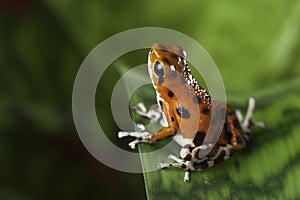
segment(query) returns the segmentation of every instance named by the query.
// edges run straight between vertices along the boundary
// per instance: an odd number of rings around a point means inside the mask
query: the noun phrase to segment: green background
[[[13,0],[0,2],[0,199],[142,199],[146,199],[145,182],[149,199],[173,199],[177,197],[181,199],[254,198],[294,199],[299,198],[300,162],[300,128],[298,123],[300,119],[300,2],[296,0],[281,1],[239,1],[235,0],[221,1],[163,1],[159,0],[145,1],[132,1],[112,0],[108,1],[42,0]],[[222,75],[227,92],[228,101],[236,107],[245,108],[248,97],[254,95],[257,99],[258,107],[254,119],[267,121],[266,130],[257,129],[247,149],[235,155],[232,159],[200,174],[192,173],[192,184],[182,184],[183,171],[167,171],[147,173],[144,182],[142,174],[132,174],[120,172],[104,166],[91,156],[80,142],[73,123],[71,105],[72,88],[77,71],[86,55],[97,45],[107,38],[122,31],[145,26],[165,27],[179,31],[193,38],[203,46],[215,61]],[[119,129],[113,120],[109,105],[111,92],[116,82],[121,75],[132,67],[147,62],[147,50],[141,50],[124,55],[114,62],[106,72],[98,87],[96,100],[98,116],[102,118],[101,124],[113,142],[123,148],[129,150],[127,144],[131,139],[119,141],[115,135]],[[152,146],[143,146],[141,150],[151,150]],[[147,102],[154,102],[156,97],[152,96]]]

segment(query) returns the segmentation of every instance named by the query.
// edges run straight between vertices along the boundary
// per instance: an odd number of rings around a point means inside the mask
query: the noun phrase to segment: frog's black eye
[[[164,75],[164,69],[162,64],[157,61],[157,63],[156,61],[153,68],[154,74],[158,77],[163,77]]]

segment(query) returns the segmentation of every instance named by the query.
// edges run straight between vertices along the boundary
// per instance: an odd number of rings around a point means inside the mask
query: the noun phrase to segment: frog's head
[[[148,68],[149,74],[155,86],[159,86],[163,84],[163,83],[167,81],[171,81],[179,76],[182,76],[184,68],[187,64],[186,59],[186,53],[184,49],[178,46],[173,45],[175,46],[168,45],[161,43],[155,43],[151,48],[149,53],[148,62]]]

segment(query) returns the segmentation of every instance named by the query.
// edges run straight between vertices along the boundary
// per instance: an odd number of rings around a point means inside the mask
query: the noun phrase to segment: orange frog
[[[150,77],[157,94],[157,101],[160,107],[159,110],[147,110],[141,102],[135,110],[135,111],[142,116],[150,118],[152,122],[160,122],[164,128],[153,134],[148,133],[143,125],[137,124],[141,132],[119,132],[119,138],[130,136],[138,138],[128,145],[133,149],[137,143],[153,143],[174,136],[176,141],[182,146],[180,153],[181,159],[173,155],[168,157],[176,163],[158,163],[158,168],[183,168],[185,171],[184,181],[189,182],[189,173],[192,171],[201,171],[221,162],[229,158],[234,150],[239,150],[244,148],[254,125],[264,127],[262,122],[255,123],[251,121],[255,103],[254,98],[250,98],[246,116],[243,120],[240,112],[235,112],[231,106],[225,103],[217,105],[214,100],[206,90],[199,85],[192,75],[186,60],[186,54],[185,50],[178,46],[172,46],[160,43],[152,45],[149,53],[148,62],[148,69]],[[209,128],[219,133],[216,143],[204,142],[205,137],[214,138],[208,134]],[[215,113],[222,113],[224,117],[222,121],[217,117],[212,117],[214,113],[218,116],[222,116]],[[201,150],[210,149],[209,153],[202,157]]]

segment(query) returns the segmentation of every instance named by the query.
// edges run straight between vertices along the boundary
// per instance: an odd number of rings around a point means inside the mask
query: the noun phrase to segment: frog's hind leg
[[[241,128],[243,129],[244,133],[248,134],[251,133],[252,128],[256,126],[259,127],[265,127],[265,126],[264,122],[261,121],[257,122],[253,122],[252,119],[253,114],[255,106],[255,99],[252,97],[250,97],[249,100],[247,112],[245,117],[244,119],[241,113],[239,109],[238,111],[237,109],[236,114],[241,124]]]
[[[184,160],[177,157],[171,154],[168,158],[176,162],[174,163],[158,163],[157,165],[158,169],[169,168],[181,168],[185,170],[184,181],[185,182],[189,182],[190,178],[190,172],[193,171],[201,171],[220,163],[224,161],[229,158],[232,154],[234,150],[232,145],[226,144],[228,145],[220,145],[216,144],[210,152],[204,157],[199,159],[200,153],[198,153],[202,150],[206,149],[212,145],[210,144],[206,145],[202,145],[195,148],[190,153],[186,154]],[[191,160],[186,160],[189,156]],[[183,152],[186,152],[183,147]],[[181,155],[182,157],[182,153],[181,151]]]
[[[168,158],[171,160],[175,161],[175,163],[158,163],[157,166],[158,169],[169,168],[183,168],[185,170],[184,181],[185,182],[189,182],[190,178],[190,174],[191,170],[188,165],[187,161],[185,161],[179,158],[174,155],[170,154]]]

